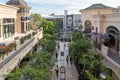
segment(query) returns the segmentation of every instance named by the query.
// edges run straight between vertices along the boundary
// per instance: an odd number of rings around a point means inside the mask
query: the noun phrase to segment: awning
[[[102,35],[98,38],[105,39],[110,39],[110,37],[106,34]]]
[[[100,35],[100,33],[93,32],[91,33],[87,33],[87,35],[92,35],[90,36],[96,35]]]
[[[25,21],[28,20],[32,20],[32,17],[30,16],[21,16],[21,20]]]
[[[106,34],[102,35],[104,34],[99,34],[101,35],[93,35],[92,37],[96,38],[105,39],[110,39],[110,37]]]

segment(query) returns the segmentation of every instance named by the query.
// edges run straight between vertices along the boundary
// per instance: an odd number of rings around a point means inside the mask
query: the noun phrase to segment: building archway
[[[91,33],[91,28],[92,24],[90,20],[86,20],[84,24],[85,26],[85,32],[87,33]]]
[[[106,30],[106,32],[109,36],[110,37],[108,47],[116,50],[119,51],[119,30],[114,26],[109,26]]]

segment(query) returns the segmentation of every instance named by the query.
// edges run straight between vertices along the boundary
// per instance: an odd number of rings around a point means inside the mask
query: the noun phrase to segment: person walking
[[[57,52],[55,54],[57,60],[58,56],[58,53]]]
[[[60,47],[58,44],[58,51]]]
[[[57,64],[55,69],[57,77],[58,77],[59,69]]]
[[[70,62],[72,66],[72,57],[70,55]]]
[[[67,54],[66,59],[68,65],[68,58],[69,58]]]
[[[67,44],[64,44],[64,48],[66,45]]]

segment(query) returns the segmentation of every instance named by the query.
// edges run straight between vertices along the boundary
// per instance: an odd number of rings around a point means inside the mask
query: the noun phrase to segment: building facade
[[[94,4],[82,10],[80,10],[81,14],[81,18],[83,27],[83,31],[86,33],[93,33],[91,32],[99,33],[99,37],[95,37],[96,48],[97,47],[99,47],[98,50],[105,58],[105,62],[102,62],[110,69],[115,73],[116,73],[116,74],[119,78],[120,79],[119,69],[120,67],[120,54],[119,56],[120,52],[120,13],[118,8],[114,8],[101,4]]]
[[[72,14],[70,15],[66,15],[66,28],[70,30],[80,30],[82,27],[81,21],[81,17],[80,14]]]
[[[29,26],[30,18],[30,11],[31,7],[27,5],[25,1],[23,0],[10,0],[5,4],[14,6],[20,9],[17,10],[17,17],[16,21],[17,27],[17,32],[20,33],[24,33],[30,30],[30,24]]]
[[[25,0],[9,0],[6,4],[8,5],[2,4],[0,4],[0,80],[5,80],[5,79],[9,74],[9,73],[15,69],[19,68],[21,60],[28,54],[31,54],[33,50],[36,50],[39,44],[39,40],[43,37],[43,28],[35,30],[30,30],[29,21],[30,23],[30,13],[29,11],[31,7],[28,6],[24,1]]]
[[[2,39],[10,37],[16,34],[17,32],[17,26],[16,24],[17,16],[16,17],[17,13],[18,8],[13,6],[3,5],[5,4],[0,4],[0,39]]]
[[[81,16],[80,14],[74,14],[73,17],[73,30],[81,30],[82,29]]]

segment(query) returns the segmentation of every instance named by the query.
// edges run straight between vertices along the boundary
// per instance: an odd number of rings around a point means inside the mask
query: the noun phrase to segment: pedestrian
[[[57,60],[58,55],[57,51],[55,54]]]
[[[72,57],[70,55],[70,62],[72,66]]]
[[[66,57],[67,65],[68,63],[68,54]]]
[[[59,69],[57,64],[55,69],[57,77],[58,77]]]
[[[66,45],[67,44],[64,44],[64,48]]]
[[[58,44],[58,51],[60,47]]]

